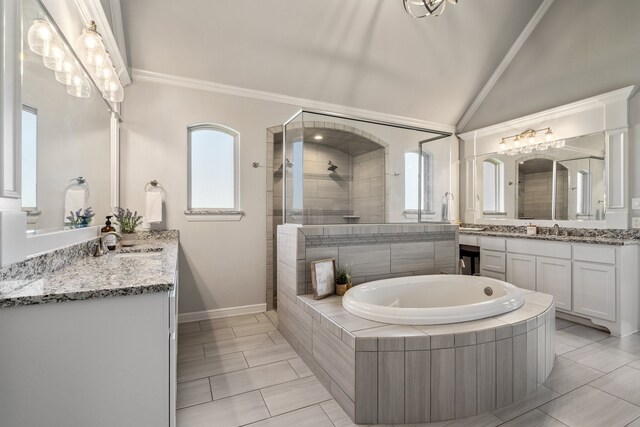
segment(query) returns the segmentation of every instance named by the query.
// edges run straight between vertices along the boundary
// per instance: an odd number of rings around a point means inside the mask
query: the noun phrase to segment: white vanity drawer
[[[478,246],[478,238],[477,236],[465,235],[460,234],[459,237],[459,244],[469,245],[474,246]]]
[[[616,260],[615,247],[596,245],[578,245],[573,245],[573,256],[574,260],[586,261],[609,264],[615,264]]]
[[[505,251],[506,246],[504,238],[486,237],[479,237],[479,246],[483,249],[498,251]]]
[[[480,267],[482,271],[487,270],[500,273],[506,273],[506,256],[504,252],[493,251],[491,250],[487,250],[481,247],[480,254]]]
[[[534,241],[518,238],[507,240],[507,251],[511,253],[516,253],[568,259],[571,259],[571,244],[562,242],[540,241]]]

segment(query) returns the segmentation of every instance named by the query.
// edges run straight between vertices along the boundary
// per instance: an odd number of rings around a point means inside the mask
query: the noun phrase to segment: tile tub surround
[[[449,224],[412,224],[344,225],[304,226],[295,224],[278,225],[278,294],[283,293],[291,299],[296,295],[312,293],[310,266],[311,261],[329,258],[336,258],[338,267],[351,263],[353,284],[387,278],[427,274],[452,273],[457,272],[458,247],[457,226]]]
[[[335,296],[316,301],[309,294],[292,298],[283,295],[278,309],[279,330],[315,375],[354,422],[361,424],[397,424],[430,422],[463,418],[495,410],[523,399],[536,390],[549,376],[554,364],[554,346],[555,314],[553,296],[527,291],[525,306],[515,311],[491,318],[457,324],[426,326],[387,325],[360,318],[347,312],[341,305],[341,297]]]
[[[40,259],[31,259],[3,269],[12,272],[2,276],[0,283],[0,307],[9,307],[56,302],[101,298],[112,296],[141,294],[168,291],[174,286],[178,249],[178,231],[150,231],[138,233],[138,244],[124,251],[148,252],[153,254],[148,256],[117,256],[124,250],[120,249],[97,258],[92,256],[97,243],[97,239],[42,255]]]
[[[562,232],[569,235],[557,236],[551,234],[553,228],[547,227],[538,227],[538,234],[534,235],[526,235],[526,226],[512,226],[498,225],[476,224],[461,224],[460,227],[475,228],[485,228],[481,231],[477,231],[459,230],[460,234],[470,235],[512,238],[521,238],[535,240],[544,240],[565,242],[616,245],[640,245],[640,230],[632,229],[628,230],[612,229],[572,228],[566,228],[562,227]]]

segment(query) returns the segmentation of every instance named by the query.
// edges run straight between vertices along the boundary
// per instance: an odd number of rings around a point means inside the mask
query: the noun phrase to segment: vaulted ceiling
[[[404,12],[401,0],[214,0],[138,0],[121,2],[129,63],[132,68],[208,81],[386,113],[448,125],[455,125],[484,85],[540,5],[542,0],[461,0],[457,6],[449,6],[444,14],[437,18],[413,19]]]

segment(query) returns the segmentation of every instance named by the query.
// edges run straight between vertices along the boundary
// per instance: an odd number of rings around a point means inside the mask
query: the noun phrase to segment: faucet
[[[559,236],[560,228],[558,224],[556,224],[558,223],[554,224],[552,234],[556,236]]]

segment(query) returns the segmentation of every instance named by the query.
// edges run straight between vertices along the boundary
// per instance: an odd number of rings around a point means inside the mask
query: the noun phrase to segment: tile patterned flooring
[[[277,330],[275,311],[183,324],[179,325],[178,382],[177,397],[177,427],[215,426],[290,427],[346,427],[355,426]],[[557,318],[556,327],[556,364],[546,383],[525,399],[490,413],[459,420],[404,426],[474,426],[571,426],[580,427],[621,426],[640,427],[640,335],[636,334],[623,338],[610,337],[607,333]]]

